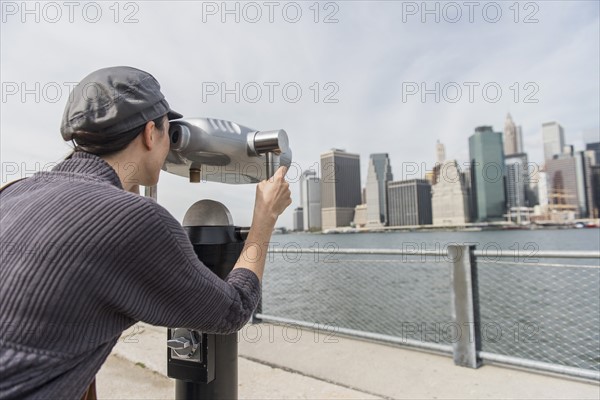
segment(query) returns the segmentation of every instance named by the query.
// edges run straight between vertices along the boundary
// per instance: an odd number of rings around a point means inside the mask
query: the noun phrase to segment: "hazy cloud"
[[[465,8],[460,22],[434,22],[432,15],[422,24],[420,15],[403,15],[408,2],[332,2],[337,8],[320,3],[319,22],[333,12],[338,23],[314,23],[313,2],[297,2],[303,13],[298,23],[287,22],[280,12],[289,3],[281,1],[270,24],[264,2],[257,2],[263,17],[255,24],[226,14],[227,22],[222,24],[220,14],[207,15],[206,6],[220,6],[222,2],[130,2],[138,7],[125,9],[126,3],[119,3],[118,23],[109,3],[101,3],[102,19],[92,24],[75,11],[73,24],[64,18],[52,24],[42,16],[37,24],[31,15],[7,15],[4,8],[8,2],[2,2],[3,18],[1,29],[1,78],[3,85],[1,117],[1,153],[3,165],[7,162],[28,165],[58,161],[69,151],[58,130],[68,92],[67,83],[77,81],[95,69],[115,65],[129,65],[149,71],[159,80],[171,105],[188,117],[207,116],[232,120],[257,129],[287,129],[296,162],[306,169],[319,160],[319,155],[333,146],[361,154],[363,184],[366,177],[366,161],[370,153],[389,152],[395,177],[400,179],[403,162],[426,162],[429,167],[435,159],[435,143],[438,138],[446,144],[448,157],[468,160],[468,137],[477,125],[493,125],[496,131],[502,130],[507,111],[523,127],[525,147],[532,161],[542,161],[541,123],[557,119],[565,128],[568,142],[581,146],[598,132],[600,110],[599,97],[599,6],[597,1],[520,2],[520,21],[533,10],[524,8],[527,3],[537,4],[536,23],[515,23],[509,2],[500,2],[503,12],[501,20],[492,24],[475,11],[473,24],[468,21]],[[180,220],[193,201],[207,197],[222,201],[230,208],[237,224],[250,224],[255,187],[212,184],[191,185],[182,178],[162,174],[158,200]],[[203,82],[225,83],[228,88],[252,82],[298,83],[303,95],[297,103],[286,101],[278,88],[273,102],[269,102],[266,87],[256,104],[228,95],[223,103],[219,95],[202,99]],[[407,98],[404,88],[412,82],[430,89],[456,81],[464,92],[455,104],[428,94],[422,103],[420,93]],[[42,86],[54,82],[65,88],[56,103],[42,97],[37,103],[33,95],[7,95],[5,88],[14,83],[34,89],[37,81]],[[483,99],[481,87],[492,81],[502,88],[502,97],[495,103]],[[293,184],[294,203],[279,222],[291,228],[291,211],[299,202],[298,184]],[[468,101],[468,89],[463,82],[478,82],[473,103]],[[123,19],[133,11],[138,23],[123,23]],[[514,102],[514,83],[519,88],[520,100]],[[314,102],[315,83],[319,89],[319,100]],[[323,102],[327,94],[338,103]],[[527,94],[538,103],[523,102]],[[527,83],[534,83],[537,91],[525,88]],[[239,3],[240,11],[248,3]]]

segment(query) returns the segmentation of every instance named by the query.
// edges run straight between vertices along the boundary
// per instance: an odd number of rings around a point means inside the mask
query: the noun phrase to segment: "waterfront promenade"
[[[407,399],[600,399],[600,385],[596,382],[585,382],[572,379],[493,365],[487,365],[474,369],[455,366],[450,357],[400,347],[360,340],[303,329],[286,329],[281,325],[264,324],[248,325],[239,332],[239,399],[359,399],[382,398]],[[98,393],[100,399],[174,399],[174,381],[166,377],[166,329],[141,323],[126,331],[97,377]]]

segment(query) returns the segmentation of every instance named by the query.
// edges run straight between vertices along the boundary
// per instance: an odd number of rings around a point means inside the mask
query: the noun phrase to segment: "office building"
[[[476,221],[483,222],[502,220],[506,206],[504,182],[504,156],[502,138],[502,133],[494,132],[490,126],[483,126],[475,129],[475,133],[469,137],[471,188],[473,211]]]
[[[302,231],[304,230],[303,221],[303,209],[302,207],[298,207],[294,209],[293,216],[293,230],[296,231]]]
[[[528,207],[533,207],[540,204],[539,191],[538,187],[541,179],[540,176],[541,172],[540,167],[537,163],[528,162],[528,184],[526,187],[526,196]],[[545,176],[544,181],[545,183]]]
[[[468,209],[469,213],[468,220],[472,222],[477,220],[476,209],[475,202],[476,200],[473,194],[472,186],[472,176],[470,167],[470,163],[466,163],[468,164],[464,166],[464,172],[462,172],[463,179],[468,202]]]
[[[389,226],[400,226],[427,225],[432,223],[431,186],[427,180],[421,179],[414,179],[404,181],[388,182],[388,204]]]
[[[592,172],[589,159],[586,157],[584,152],[580,151],[573,154],[562,154],[553,159],[546,161],[546,172],[548,196],[548,208],[549,212],[574,212],[576,217],[583,218],[588,217],[592,212],[593,205],[592,186]]]
[[[542,128],[544,151],[544,159],[548,160],[552,159],[555,155],[561,154],[565,145],[564,130],[561,125],[556,122],[550,122],[542,124]]]
[[[350,226],[350,224],[353,220],[356,205],[361,204],[360,156],[338,149],[333,149],[321,155],[321,224],[323,230],[340,227]]]
[[[437,183],[432,186],[432,219],[433,225],[450,225],[452,226],[463,225],[469,222],[469,202],[467,188],[465,182],[465,175],[461,173],[457,162],[454,160],[447,161],[441,165],[441,170]]]
[[[373,154],[370,155],[366,187],[367,222],[369,226],[374,227],[387,225],[387,191],[386,186],[387,182],[392,181],[393,177],[389,158],[387,153]]]
[[[547,176],[545,170],[539,172],[538,176],[537,187],[538,205],[542,207],[543,210],[547,210],[548,204],[549,204],[548,197],[548,188],[547,181],[548,183]]]
[[[360,228],[364,227],[366,226],[368,222],[367,211],[367,205],[365,204],[360,204],[355,207],[355,213],[353,222],[355,227]]]
[[[516,153],[505,157],[505,177],[507,208],[509,209],[517,207],[528,207],[529,205],[527,195],[529,184],[528,161],[527,155],[523,153]]]
[[[321,193],[320,180],[317,176],[316,172],[312,170],[303,171],[300,181],[301,187],[301,205],[303,209],[303,224],[304,230],[308,231],[321,230]]]
[[[590,152],[589,158],[590,158],[591,165],[600,165],[600,142],[595,142],[597,143],[590,143],[586,144],[586,152]]]
[[[522,152],[522,130],[520,126],[518,128],[515,124],[510,113],[508,113],[505,121],[503,142],[504,146],[504,152],[505,156],[520,153]]]
[[[594,165],[590,167],[591,173],[591,186],[593,205],[592,212],[590,217],[595,218],[600,218],[600,164],[598,165]]]

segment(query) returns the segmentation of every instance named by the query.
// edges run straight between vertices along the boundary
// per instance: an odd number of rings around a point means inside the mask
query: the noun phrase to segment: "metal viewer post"
[[[187,178],[192,182],[210,181],[232,184],[257,183],[273,176],[278,165],[290,166],[292,155],[285,130],[257,131],[233,122],[208,118],[187,118],[171,121],[169,133],[171,146],[162,170]],[[180,327],[170,327],[167,332],[167,375],[176,380],[175,399],[237,399],[237,333],[218,335]],[[225,205],[212,200],[201,200],[190,207],[184,218],[183,225],[198,257],[209,269],[223,280],[229,274],[242,251],[248,232],[247,228],[234,227],[231,215]],[[146,196],[156,198],[156,187],[146,188]],[[231,167],[240,168],[238,173],[231,174]],[[262,164],[257,168],[244,168],[252,165],[256,166],[257,161]],[[256,311],[261,312],[260,302]]]

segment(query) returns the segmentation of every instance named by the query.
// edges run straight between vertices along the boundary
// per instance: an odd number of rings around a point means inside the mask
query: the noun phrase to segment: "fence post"
[[[261,292],[261,297],[257,306],[253,314],[252,313],[251,323],[253,324],[257,324],[262,323],[262,318],[257,317],[257,314],[261,314],[262,312],[262,294]],[[262,293],[262,288],[261,291]]]
[[[458,338],[453,344],[453,357],[455,365],[476,368],[480,367],[481,361],[477,354],[481,349],[477,269],[476,260],[474,255],[475,245],[448,245],[448,254],[451,265],[450,271],[451,285],[451,296],[452,318],[458,329],[460,334]]]

